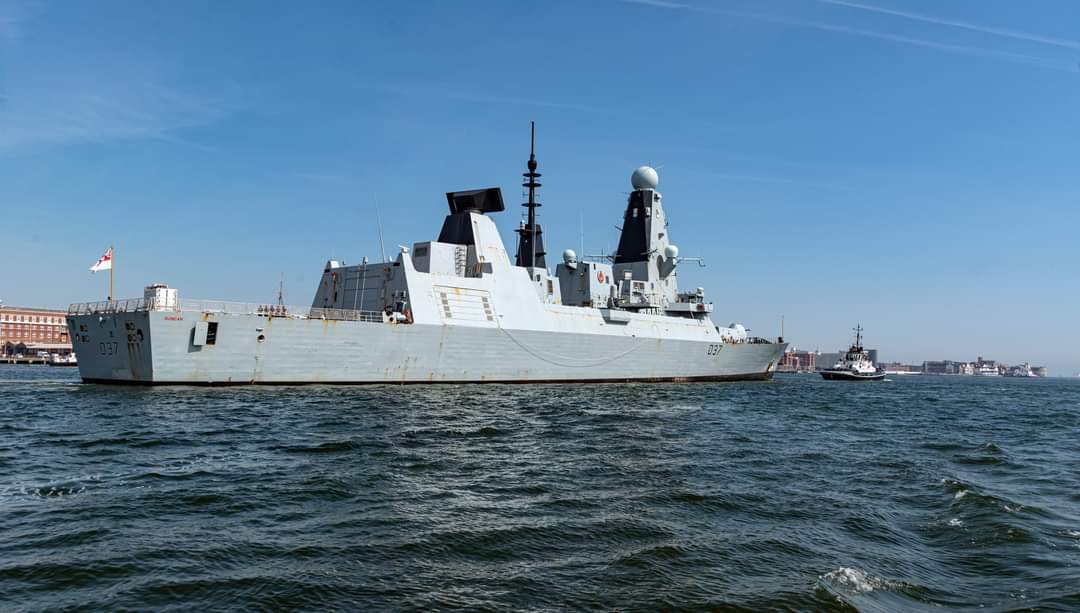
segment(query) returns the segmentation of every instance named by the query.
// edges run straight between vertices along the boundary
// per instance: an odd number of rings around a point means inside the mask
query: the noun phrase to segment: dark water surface
[[[75,370],[0,365],[0,607],[5,611],[77,608],[123,610],[268,608],[273,609],[730,609],[769,610],[1080,609],[1080,381],[913,377],[860,385],[792,375],[756,384],[231,388],[117,388],[77,384]]]

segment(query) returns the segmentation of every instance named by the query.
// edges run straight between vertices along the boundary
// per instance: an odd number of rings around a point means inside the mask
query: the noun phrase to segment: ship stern
[[[95,312],[91,309],[81,309],[71,308],[67,320],[72,345],[77,357],[80,376],[84,382],[105,383],[125,383],[146,384],[153,382],[153,372],[150,339],[150,320],[148,311],[138,310],[103,309]]]

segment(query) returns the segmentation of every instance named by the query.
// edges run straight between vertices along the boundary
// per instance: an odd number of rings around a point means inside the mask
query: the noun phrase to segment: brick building
[[[796,349],[792,349],[785,353],[778,366],[781,372],[811,372],[815,370],[817,366],[817,353],[812,351],[805,351]]]
[[[63,355],[71,353],[72,349],[66,323],[66,312],[57,310],[0,306],[0,355],[33,355],[40,351],[46,351]]]

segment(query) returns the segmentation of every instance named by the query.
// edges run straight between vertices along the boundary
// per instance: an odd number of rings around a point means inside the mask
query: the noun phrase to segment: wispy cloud
[[[219,84],[214,91],[205,93],[176,85],[178,76],[168,62],[160,61],[150,53],[65,53],[63,49],[34,38],[33,4],[0,0],[0,44],[9,45],[19,52],[6,53],[0,92],[0,156],[31,148],[84,143],[101,143],[121,140],[152,139],[210,151],[212,147],[185,139],[178,131],[215,122],[234,112],[238,108],[236,87]]]
[[[984,48],[960,45],[852,27],[805,20],[792,20],[764,15],[754,15],[753,18],[772,21],[776,23],[847,34],[910,45],[944,52],[998,60],[1072,72],[1075,71],[1075,67],[1066,63],[1042,57]]]
[[[623,0],[624,2],[662,8],[683,9],[692,8],[686,5],[674,2],[670,2],[663,0]]]
[[[723,9],[659,0],[616,0],[623,3],[647,6],[665,9],[726,16],[748,19],[794,27],[846,34],[925,48],[955,54],[965,55],[1022,64],[1063,71],[1076,72],[1076,66],[1070,63],[1037,56],[943,42],[882,32],[863,28],[841,25],[818,21],[785,17],[779,15],[747,11]]]
[[[1037,43],[1071,49],[1080,50],[1080,41],[1050,37],[1016,30],[983,25],[961,20],[949,19],[915,12],[899,10],[847,0],[814,0],[821,3],[844,7],[886,15],[894,16],[926,23],[941,25],[1018,40]]]
[[[826,182],[810,181],[779,176],[718,173],[709,171],[689,170],[688,172],[727,181],[745,182],[802,187],[807,187],[839,191],[853,191],[857,188],[852,186]]]
[[[610,114],[612,110],[571,103],[556,102],[544,100],[524,98],[496,96],[491,96],[457,93],[448,93],[446,97],[457,100],[490,104],[504,104],[530,106],[577,111],[589,113]]]
[[[0,43],[9,43],[17,40],[21,32],[21,28],[24,16],[23,10],[20,5],[13,3],[0,3]]]
[[[378,93],[411,96],[422,96],[429,97],[435,94],[453,100],[484,104],[528,106],[557,109],[599,114],[619,114],[614,110],[573,103],[532,98],[510,97],[488,94],[466,93],[459,90],[450,89],[439,83],[418,88],[404,87],[389,85],[379,85],[374,88]]]
[[[479,91],[464,84],[453,85],[441,82],[411,83],[406,86],[391,84],[373,85],[340,71],[335,71],[338,81],[355,83],[356,87],[379,94],[407,97],[428,101],[436,98],[473,103],[477,105],[534,107],[613,118],[628,125],[651,126],[664,125],[668,129],[683,129],[698,133],[705,129],[728,132],[744,132],[758,129],[762,126],[744,122],[723,122],[711,117],[689,116],[674,107],[656,107],[643,111],[636,105],[623,102],[619,107],[598,106],[548,99],[507,96],[490,93],[473,93]]]
[[[203,147],[176,137],[173,132],[210,123],[226,116],[231,109],[215,101],[188,94],[156,82],[143,82],[119,84],[105,82],[94,85],[53,82],[44,96],[35,94],[43,87],[20,89],[11,96],[0,117],[0,152],[12,152],[32,147],[84,143],[100,143],[118,140],[152,139]]]
[[[291,176],[308,181],[323,183],[337,183],[360,184],[364,183],[363,179],[356,176],[348,176],[325,172],[311,172],[298,171],[287,173]]]

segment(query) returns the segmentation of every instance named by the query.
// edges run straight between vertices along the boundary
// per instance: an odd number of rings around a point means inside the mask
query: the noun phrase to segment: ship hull
[[[716,375],[696,377],[655,377],[596,379],[591,378],[571,379],[530,379],[508,380],[486,378],[482,379],[454,380],[417,380],[409,379],[397,381],[377,380],[341,380],[251,381],[144,381],[109,379],[82,378],[82,382],[88,384],[142,386],[182,386],[216,387],[261,385],[268,386],[337,385],[348,386],[375,385],[454,385],[499,384],[513,385],[530,384],[577,384],[652,383],[656,384],[679,383],[727,383],[734,382],[767,381],[772,380],[773,372],[732,375]]]
[[[883,380],[887,374],[883,372],[865,375],[843,371],[822,371],[821,374],[824,380],[855,381],[876,381]]]
[[[372,384],[624,382],[669,382],[769,380],[787,345],[780,343],[723,343],[703,327],[697,340],[684,328],[665,335],[662,325],[643,320],[621,325],[596,325],[597,314],[584,331],[506,329],[498,327],[384,323],[163,311],[134,312],[69,316],[81,377],[85,382],[148,385],[223,385]],[[195,346],[193,326],[197,321],[218,322],[215,344]]]

